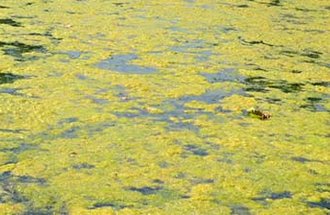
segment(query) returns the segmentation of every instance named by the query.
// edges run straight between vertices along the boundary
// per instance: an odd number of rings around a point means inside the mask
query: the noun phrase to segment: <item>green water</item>
[[[329,174],[330,100],[330,33],[330,3],[325,0],[278,1],[266,0],[152,0],[148,1],[132,0],[123,2],[102,0],[1,0],[0,5],[0,214],[19,214],[26,215],[49,214],[197,214],[205,215],[232,214],[244,215],[259,214],[329,214],[330,202]]]

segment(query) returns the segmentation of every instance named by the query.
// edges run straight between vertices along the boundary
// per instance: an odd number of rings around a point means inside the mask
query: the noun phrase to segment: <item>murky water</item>
[[[35,0],[1,0],[0,8],[0,214],[226,214],[328,214],[330,206],[329,173],[330,50],[329,46],[330,36],[330,2],[323,0],[281,1],[265,0],[235,1],[223,0],[152,0],[148,1],[64,0],[51,1]]]

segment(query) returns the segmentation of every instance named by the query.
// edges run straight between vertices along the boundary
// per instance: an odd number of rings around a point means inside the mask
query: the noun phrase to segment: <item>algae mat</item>
[[[329,165],[330,55],[329,51],[330,5],[327,0],[303,0],[299,1],[277,0],[147,0],[114,1],[100,0],[1,0],[0,5],[0,214],[208,214],[329,214]],[[250,113],[253,109],[270,112],[263,120]]]

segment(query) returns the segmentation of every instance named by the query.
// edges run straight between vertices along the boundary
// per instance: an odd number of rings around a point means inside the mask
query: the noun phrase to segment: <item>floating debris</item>
[[[250,115],[254,115],[259,117],[259,119],[263,120],[267,120],[271,118],[272,115],[269,112],[260,110],[261,109],[255,109],[253,108],[249,110],[246,112]]]

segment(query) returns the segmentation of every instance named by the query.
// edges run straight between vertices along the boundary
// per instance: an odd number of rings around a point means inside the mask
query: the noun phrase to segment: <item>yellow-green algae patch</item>
[[[117,2],[102,0],[62,0],[54,1],[32,0],[2,0],[0,6],[0,214],[221,214],[329,214],[330,191],[329,186],[329,118],[330,102],[329,3],[324,0],[283,1],[261,0],[256,1],[202,0],[162,0]],[[269,112],[272,116],[268,121],[247,114],[253,108]]]

